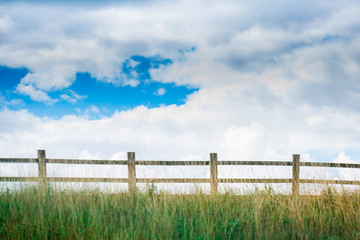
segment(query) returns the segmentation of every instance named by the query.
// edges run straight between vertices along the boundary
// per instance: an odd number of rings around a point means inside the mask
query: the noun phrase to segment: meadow
[[[320,195],[303,195],[296,197],[275,193],[269,186],[263,190],[256,190],[246,195],[238,195],[229,191],[224,194],[217,194],[213,195],[198,191],[191,194],[171,194],[159,191],[153,186],[149,186],[146,192],[122,193],[107,193],[97,190],[82,191],[76,190],[57,190],[50,187],[44,189],[33,187],[25,187],[18,190],[6,190],[0,193],[0,239],[360,239],[360,191],[335,190],[331,188],[324,188]]]

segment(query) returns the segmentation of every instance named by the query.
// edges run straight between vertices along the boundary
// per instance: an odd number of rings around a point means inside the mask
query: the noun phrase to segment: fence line
[[[300,154],[293,154],[293,161],[218,161],[216,153],[210,153],[210,161],[168,161],[146,160],[136,161],[134,152],[128,152],[128,160],[90,160],[68,159],[52,159],[46,158],[46,150],[38,150],[38,158],[0,158],[0,163],[38,163],[38,177],[0,177],[0,181],[13,182],[39,182],[39,186],[46,186],[47,182],[95,182],[118,183],[128,183],[129,188],[129,192],[136,191],[136,183],[210,183],[211,193],[218,194],[218,183],[291,183],[293,196],[299,196],[299,183],[337,184],[360,185],[360,181],[336,180],[306,179],[300,179],[300,167],[317,167],[360,168],[360,164],[334,163],[300,162]],[[64,177],[47,177],[46,168],[46,164],[81,164],[104,165],[128,165],[128,178],[86,178]],[[250,178],[224,179],[218,178],[218,165],[241,165],[264,166],[292,166],[292,179],[268,179]],[[175,166],[210,166],[210,179],[206,178],[136,178],[136,165]]]

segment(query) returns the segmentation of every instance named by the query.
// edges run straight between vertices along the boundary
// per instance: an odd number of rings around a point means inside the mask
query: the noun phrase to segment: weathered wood
[[[258,165],[263,166],[261,165],[278,166],[292,166],[292,162],[280,161],[218,161],[218,165],[251,165],[255,166]]]
[[[260,178],[246,179],[248,178],[240,179],[229,179],[225,178],[227,179],[218,179],[218,182],[221,183],[292,183],[292,179],[266,179]]]
[[[127,161],[125,160],[89,160],[67,159],[48,159],[47,158],[46,163],[55,164],[83,164],[100,165],[127,165]]]
[[[72,177],[49,177],[51,178],[47,178],[48,182],[78,182],[89,183],[96,182],[113,183],[126,183],[128,182],[128,178],[90,178]]]
[[[294,154],[293,157],[292,174],[292,193],[294,197],[298,197],[299,195],[299,185],[300,167],[300,155],[298,154]]]
[[[93,182],[116,183],[127,183],[129,178],[89,178],[61,177],[48,177],[46,182],[80,182],[89,183]],[[187,178],[183,179],[175,178],[137,178],[136,181],[138,183],[210,183],[210,179],[204,178]],[[272,179],[255,178],[251,179],[218,179],[218,183],[292,183],[292,179]],[[317,184],[327,184],[350,185],[360,185],[360,181],[338,180],[332,180],[310,179],[300,179],[299,181],[300,183]],[[39,178],[37,177],[0,177],[0,182],[37,182]]]
[[[38,159],[36,158],[0,158],[0,163],[38,163]]]
[[[39,184],[42,186],[46,186],[47,179],[46,166],[46,154],[45,150],[38,150],[38,172]]]
[[[178,178],[138,178],[137,177],[136,182],[141,183],[210,183],[210,179],[206,178],[182,178],[184,179]]]
[[[211,163],[208,161],[161,161],[147,160],[145,161],[136,161],[136,165],[157,165],[174,166],[182,166],[197,165],[201,166],[202,165],[208,165]]]
[[[329,163],[311,162],[302,162],[301,161],[300,166],[315,167],[331,167],[348,168],[360,168],[360,164],[356,164],[342,163]]]
[[[210,156],[210,178],[211,190],[211,194],[217,194],[218,192],[218,178],[217,161],[217,153],[211,153]]]
[[[136,192],[136,175],[135,158],[135,153],[133,152],[128,152],[128,162],[127,160],[128,168],[128,180],[129,192],[133,193]]]
[[[312,179],[300,179],[300,183],[305,183],[322,184],[333,184],[350,185],[360,185],[360,181],[342,180],[330,180]]]
[[[120,160],[89,160],[67,159],[47,159],[45,163],[60,164],[100,164],[108,165],[106,164],[113,165],[111,164],[118,165],[126,165],[128,161]],[[181,165],[185,166],[190,165],[198,165],[200,166],[205,165],[210,165],[210,161],[169,161],[147,160],[143,160],[141,161],[136,161],[136,165],[159,165],[172,166]],[[254,165],[254,166],[258,165],[260,166],[264,165],[275,166],[292,166],[292,162],[280,161],[217,161],[217,165]],[[5,159],[4,162],[16,162],[9,159]],[[25,159],[20,159],[26,162],[30,162]],[[36,161],[36,159],[33,160]]]
[[[38,182],[39,177],[0,177],[0,182]]]
[[[330,167],[353,168],[360,168],[360,164],[334,163],[300,162],[300,154],[293,154],[293,162],[279,161],[217,161],[217,153],[210,153],[210,161],[152,161],[148,160],[144,161],[135,161],[135,152],[128,152],[128,161],[120,160],[89,160],[67,159],[46,159],[46,154],[45,150],[38,150],[38,158],[0,158],[0,163],[38,163],[38,177],[0,177],[0,182],[39,182],[41,186],[45,186],[47,182],[89,182],[128,183],[129,187],[129,191],[136,191],[136,182],[143,183],[211,183],[211,193],[215,194],[218,193],[218,183],[292,183],[292,193],[295,197],[299,195],[299,183],[323,184],[360,185],[360,181],[336,180],[304,179],[300,179],[300,166],[313,167]],[[57,164],[87,164],[110,165],[128,165],[128,178],[84,178],[62,177],[47,177],[46,168],[46,163]],[[293,174],[292,179],[265,179],[259,178],[229,179],[218,179],[217,165],[250,165],[255,166],[259,165],[272,166],[292,166]],[[136,178],[136,165],[149,165],[172,166],[199,166],[210,165],[210,179],[200,178],[187,178],[183,179],[177,178]]]

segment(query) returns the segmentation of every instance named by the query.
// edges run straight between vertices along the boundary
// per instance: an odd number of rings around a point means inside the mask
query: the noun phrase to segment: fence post
[[[38,175],[39,185],[43,187],[46,186],[47,181],[46,164],[46,151],[44,150],[38,150]]]
[[[211,190],[211,194],[217,194],[218,192],[218,182],[217,159],[217,153],[210,153],[210,178]]]
[[[293,154],[293,161],[292,168],[293,172],[292,179],[292,194],[294,197],[298,197],[299,195],[299,184],[300,166],[300,155],[298,154]]]
[[[134,193],[132,192],[136,192],[136,176],[135,159],[135,152],[128,152],[128,182],[129,192]]]

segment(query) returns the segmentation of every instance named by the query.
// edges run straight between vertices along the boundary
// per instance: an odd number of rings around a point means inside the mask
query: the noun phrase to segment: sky
[[[351,0],[311,1],[276,0],[242,1],[229,0],[219,1],[204,0],[154,1],[7,1],[1,0],[0,8],[0,156],[5,157],[36,157],[36,149],[47,149],[47,156],[57,158],[124,159],[127,152],[135,151],[137,159],[186,160],[208,160],[210,152],[217,152],[220,160],[290,160],[293,153],[300,153],[302,161],[349,162],[360,163],[360,36],[360,2]]]

